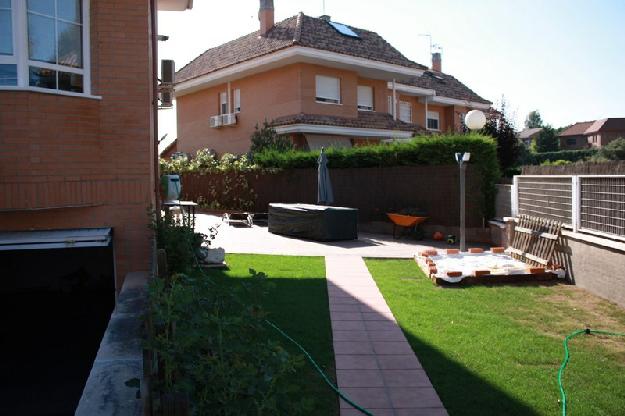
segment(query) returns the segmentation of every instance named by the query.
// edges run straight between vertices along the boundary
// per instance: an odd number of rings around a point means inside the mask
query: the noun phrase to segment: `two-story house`
[[[256,125],[268,120],[279,134],[288,135],[297,147],[313,149],[323,146],[355,146],[387,139],[412,137],[416,132],[460,130],[464,113],[471,109],[488,109],[491,103],[476,94],[455,78],[442,72],[440,54],[433,54],[433,65],[431,69],[408,59],[376,33],[334,22],[327,16],[316,18],[301,13],[274,24],[273,0],[261,0],[259,14],[260,30],[208,50],[178,71],[176,81],[178,136],[175,151],[191,153],[207,147],[218,152],[246,153],[250,147],[250,137]]]

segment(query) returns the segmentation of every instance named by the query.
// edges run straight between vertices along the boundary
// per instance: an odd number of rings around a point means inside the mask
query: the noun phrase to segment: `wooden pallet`
[[[516,226],[513,240],[511,245],[506,251],[515,259],[535,267],[551,267],[556,245],[561,233],[562,224],[556,221],[524,215],[520,215]]]

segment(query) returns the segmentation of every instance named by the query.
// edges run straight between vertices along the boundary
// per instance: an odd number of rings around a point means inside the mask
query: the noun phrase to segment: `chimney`
[[[442,72],[442,64],[441,53],[439,52],[436,52],[432,53],[432,65],[431,70],[434,71],[438,72]]]
[[[260,23],[260,36],[266,36],[269,31],[273,28],[274,24],[274,9],[273,0],[260,0],[260,7],[258,15]]]

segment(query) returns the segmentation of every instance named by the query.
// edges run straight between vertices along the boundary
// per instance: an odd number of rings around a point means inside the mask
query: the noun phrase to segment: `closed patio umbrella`
[[[331,183],[328,169],[327,164],[327,158],[324,152],[324,148],[322,148],[318,161],[318,196],[317,203],[320,205],[331,205],[334,201]]]

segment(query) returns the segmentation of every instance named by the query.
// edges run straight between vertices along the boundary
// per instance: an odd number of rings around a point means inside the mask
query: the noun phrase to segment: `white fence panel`
[[[522,175],[514,177],[514,183],[511,196],[513,215],[524,214],[546,218],[559,221],[574,230],[619,239],[625,238],[625,175]]]

